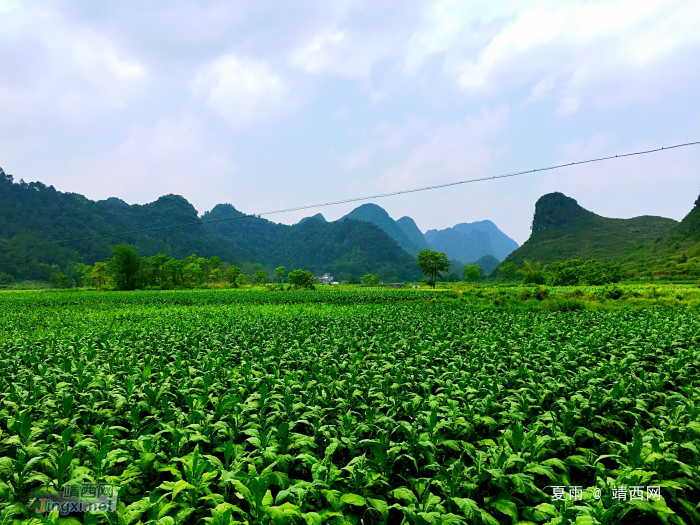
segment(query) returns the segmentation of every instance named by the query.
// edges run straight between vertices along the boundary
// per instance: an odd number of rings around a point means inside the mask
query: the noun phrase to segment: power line
[[[453,182],[410,189],[327,202],[318,204],[306,205],[276,210],[250,215],[243,214],[236,216],[206,221],[202,221],[136,230],[119,232],[87,237],[58,240],[35,244],[7,247],[0,248],[1,249],[26,248],[50,245],[66,242],[74,242],[107,238],[116,236],[152,232],[192,226],[197,226],[266,215],[272,215],[276,214],[348,203],[437,189],[477,182],[514,177],[526,174],[547,171],[578,165],[604,161],[608,160],[642,155],[700,144],[700,141],[696,141],[642,151],[602,157],[539,168],[491,176]]]

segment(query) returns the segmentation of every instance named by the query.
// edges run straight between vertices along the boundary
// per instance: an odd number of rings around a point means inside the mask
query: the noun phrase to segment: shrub
[[[536,298],[541,301],[547,299],[549,294],[548,290],[544,287],[540,287],[537,292],[536,294]]]
[[[545,274],[542,268],[542,264],[538,262],[533,263],[525,259],[524,263],[524,267],[521,271],[524,277],[523,284],[545,284]]]
[[[574,299],[568,299],[566,300],[551,300],[546,303],[545,308],[546,310],[566,312],[584,310],[586,305],[581,301]]]
[[[619,300],[623,295],[624,291],[616,286],[612,286],[606,285],[600,293],[601,296],[606,299]]]
[[[568,259],[563,261],[556,261],[552,263],[545,268],[545,272],[547,283],[552,286],[596,285],[601,285],[619,282],[623,276],[623,271],[620,265],[616,263],[608,262],[604,263],[591,259],[584,261],[580,259]]]

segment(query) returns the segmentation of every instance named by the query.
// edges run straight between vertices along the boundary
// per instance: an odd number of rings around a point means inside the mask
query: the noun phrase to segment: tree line
[[[523,284],[546,284],[552,286],[572,286],[585,285],[596,286],[619,282],[624,278],[625,273],[620,264],[612,262],[601,262],[594,259],[584,260],[574,258],[561,261],[555,261],[545,266],[538,262],[533,262],[525,260],[522,269],[510,261],[502,265],[494,278],[504,280],[522,280]],[[433,287],[438,279],[443,278],[442,272],[449,271],[451,262],[444,253],[431,250],[422,250],[417,257],[417,263],[424,276],[424,282]],[[475,283],[482,280],[482,270],[477,264],[469,264],[462,268],[463,281]]]
[[[572,286],[585,285],[596,286],[619,282],[625,277],[625,273],[620,264],[612,262],[601,262],[594,259],[585,260],[574,258],[561,261],[555,261],[547,265],[543,265],[539,262],[524,260],[522,268],[518,268],[513,262],[504,263],[499,269],[499,276],[510,280],[522,277],[523,284],[546,284],[552,286]]]
[[[135,247],[127,244],[120,244],[113,249],[112,255],[108,260],[89,265],[79,263],[75,265],[76,273],[72,275],[56,270],[51,276],[52,284],[60,289],[70,285],[96,288],[100,290],[109,289],[119,290],[192,288],[205,286],[220,287],[240,287],[255,283],[262,284],[270,282],[282,283],[285,279],[285,266],[280,266],[270,273],[263,270],[256,271],[251,275],[246,275],[240,267],[223,262],[218,256],[207,258],[199,257],[195,254],[179,260],[164,254],[147,257],[140,257]],[[304,275],[307,279],[301,284],[308,285],[308,275]],[[298,273],[291,280],[298,279]],[[312,277],[311,272],[305,272]]]

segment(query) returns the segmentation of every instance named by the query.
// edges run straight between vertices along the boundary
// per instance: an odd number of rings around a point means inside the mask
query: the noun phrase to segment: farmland
[[[486,524],[537,523],[697,523],[700,494],[700,330],[696,287],[665,294],[640,288],[624,290],[631,305],[612,308],[519,309],[507,301],[537,301],[521,289],[403,290],[280,291],[244,290],[108,293],[86,292],[17,292],[0,294],[0,523],[28,523],[38,515],[27,509],[32,490],[103,481],[120,487],[118,514],[71,514],[78,522],[133,524],[335,523]],[[566,300],[577,290],[550,291]],[[597,290],[582,289],[582,303]]]

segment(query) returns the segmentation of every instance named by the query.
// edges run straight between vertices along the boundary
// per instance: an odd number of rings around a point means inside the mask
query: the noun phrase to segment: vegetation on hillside
[[[542,197],[537,201],[532,227],[532,234],[526,242],[506,258],[502,264],[511,262],[520,266],[525,259],[539,261],[544,264],[572,258],[609,261],[647,249],[645,243],[653,242],[670,232],[678,223],[668,218],[646,216],[629,219],[613,219],[599,216],[583,208],[574,200],[560,193],[552,193]]]
[[[575,200],[558,193],[543,196],[538,200],[533,220],[531,236],[523,245],[507,257],[495,271],[494,276],[502,275],[502,269],[511,264],[522,265],[526,259],[547,264],[568,259],[595,259],[605,262],[615,262],[620,264],[627,278],[700,278],[700,197],[694,207],[681,223],[660,217],[645,216],[628,219],[612,219],[599,216],[579,206]]]
[[[90,265],[108,259],[117,244],[131,244],[144,256],[163,254],[176,259],[183,259],[194,252],[205,258],[218,257],[223,261],[242,267],[258,264],[257,270],[270,270],[281,265],[293,268],[305,268],[315,273],[331,272],[340,278],[358,277],[369,272],[377,274],[388,280],[410,280],[419,278],[420,273],[412,257],[382,230],[373,224],[357,221],[331,223],[315,220],[292,226],[274,223],[258,217],[245,215],[230,205],[220,205],[200,218],[192,205],[180,196],[166,195],[146,205],[131,205],[114,198],[96,202],[77,194],[63,193],[41,183],[14,182],[13,178],[0,170],[0,283],[29,279],[49,281],[52,275],[67,275],[75,281],[74,268],[78,263]],[[144,230],[150,228],[165,228],[157,231],[102,237],[120,232]],[[45,244],[53,240],[88,238],[88,240]],[[205,225],[206,221],[233,218],[237,219]],[[183,228],[166,228],[182,224],[194,224]]]

